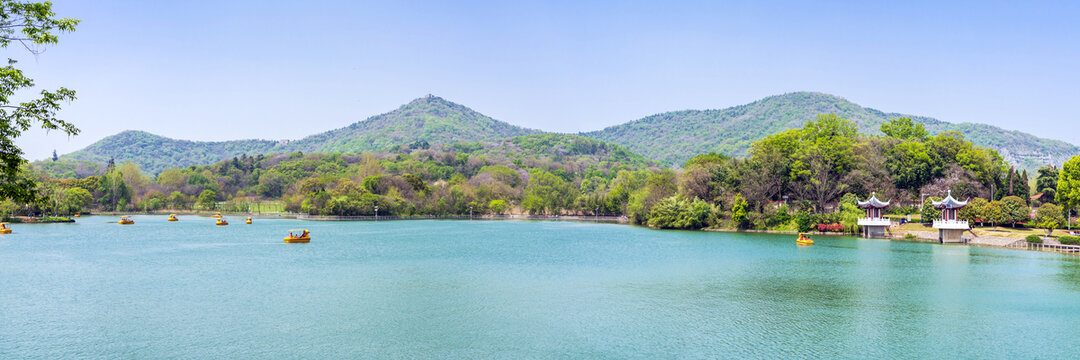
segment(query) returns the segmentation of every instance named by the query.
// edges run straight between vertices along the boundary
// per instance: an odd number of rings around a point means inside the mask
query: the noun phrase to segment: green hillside
[[[590,154],[599,161],[609,158],[625,163],[644,164],[645,158],[678,165],[697,154],[719,152],[733,156],[744,156],[751,143],[772,134],[799,127],[819,114],[834,113],[854,121],[863,133],[878,134],[878,127],[886,120],[907,115],[888,113],[860,106],[842,98],[821,93],[801,92],[768,97],[753,103],[719,110],[690,110],[662,113],[598,131],[579,134],[585,137],[609,143],[588,143],[575,136],[537,136],[541,131],[519,127],[493,119],[461,105],[430,95],[412,101],[391,112],[374,116],[343,128],[309,136],[296,141],[242,140],[218,142],[201,142],[172,139],[139,131],[128,131],[104,138],[82,150],[60,157],[74,164],[55,164],[39,166],[57,175],[69,172],[77,174],[93,171],[86,163],[103,164],[113,157],[117,163],[133,160],[146,171],[155,174],[166,168],[208,164],[245,154],[252,155],[301,151],[307,153],[351,153],[375,151],[398,151],[403,145],[416,143],[425,146],[478,143],[487,151],[507,151],[527,158],[532,151],[550,155],[592,149],[600,153]],[[1039,138],[1019,131],[1009,131],[985,124],[953,124],[926,117],[910,116],[913,120],[925,124],[929,132],[959,131],[977,145],[996,149],[1006,160],[1022,168],[1033,169],[1045,163],[1061,164],[1066,158],[1080,153],[1080,148],[1064,142]]]
[[[587,137],[618,144],[652,159],[678,164],[697,154],[715,151],[734,156],[745,156],[751,143],[768,135],[799,127],[819,114],[835,113],[858,124],[862,133],[880,134],[878,128],[885,120],[905,116],[923,124],[933,134],[945,131],[959,131],[977,145],[996,149],[1011,163],[1024,168],[1033,169],[1045,163],[1061,163],[1069,157],[1080,153],[1080,148],[1061,141],[1044,139],[1017,131],[1009,131],[991,125],[966,123],[952,124],[931,118],[884,112],[860,106],[840,97],[814,92],[798,92],[764,98],[752,103],[719,110],[688,110],[662,113],[601,130],[580,134]]]
[[[489,142],[516,136],[540,133],[540,131],[520,127],[490,118],[469,108],[432,95],[428,95],[410,102],[391,112],[371,117],[346,127],[307,137],[287,144],[285,148],[294,151],[331,153],[335,152],[350,153],[369,151],[384,151],[394,146],[421,141],[425,141],[431,144],[448,144],[462,142]]]
[[[275,152],[279,147],[277,142],[265,140],[238,140],[218,142],[210,142],[179,140],[156,135],[146,132],[129,130],[102,139],[81,150],[60,156],[60,160],[67,162],[90,162],[105,165],[111,158],[117,163],[132,161],[140,165],[143,170],[155,174],[168,167],[180,167],[201,164],[208,164],[244,154],[254,154]]]
[[[472,155],[484,156],[499,161],[526,160],[571,163],[584,167],[595,166],[606,169],[622,166],[637,169],[660,165],[641,155],[634,153],[619,145],[575,135],[551,133],[546,133],[514,137],[515,138],[493,143],[456,144],[457,150],[468,152]]]
[[[371,117],[346,127],[310,136],[294,141],[241,140],[218,142],[201,142],[173,139],[140,131],[126,131],[102,139],[86,148],[60,157],[62,161],[71,162],[87,161],[104,165],[111,157],[118,163],[134,161],[145,171],[155,174],[166,168],[209,164],[245,154],[249,155],[292,152],[351,153],[370,151],[385,151],[402,144],[424,141],[432,145],[465,142],[492,142],[516,136],[540,133],[536,130],[522,128],[498,121],[458,104],[429,95],[412,101],[391,112]],[[39,166],[59,171],[54,176],[68,171],[63,166]]]

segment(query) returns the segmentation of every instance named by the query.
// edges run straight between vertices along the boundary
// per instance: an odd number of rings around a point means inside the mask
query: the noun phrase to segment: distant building
[[[864,202],[862,201],[858,202],[858,206],[866,211],[866,217],[858,219],[857,224],[862,227],[864,236],[871,237],[881,237],[885,235],[889,226],[891,226],[891,220],[883,217],[883,210],[889,206],[889,201],[882,202],[876,198],[876,192],[874,192],[870,198]]]
[[[939,229],[939,243],[963,243],[962,234],[971,229],[967,221],[958,219],[958,210],[966,206],[968,202],[954,199],[951,195],[951,189],[946,198],[940,201],[932,201],[932,204],[935,209],[941,210],[941,219],[933,221],[933,228]]]

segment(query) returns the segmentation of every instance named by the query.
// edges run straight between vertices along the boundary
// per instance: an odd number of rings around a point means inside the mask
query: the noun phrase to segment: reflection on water
[[[811,247],[797,247],[790,235],[656,231],[623,225],[526,221],[301,222],[271,218],[216,228],[211,218],[187,217],[170,224],[165,218],[138,216],[134,225],[119,227],[111,218],[85,217],[76,224],[20,226],[18,236],[0,237],[0,352],[5,358],[190,357],[231,358],[552,358],[941,358],[946,357],[1067,358],[1080,347],[1074,337],[1052,335],[1073,333],[1080,316],[1080,260],[1055,254],[961,246],[821,236]],[[299,226],[312,230],[311,244],[283,244],[284,233]]]

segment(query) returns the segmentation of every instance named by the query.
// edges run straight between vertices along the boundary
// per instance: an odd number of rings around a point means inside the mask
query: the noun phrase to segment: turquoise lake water
[[[1080,358],[1080,259],[1073,256],[1013,250],[821,236],[812,247],[797,247],[791,235],[657,231],[624,225],[569,222],[460,221],[322,222],[256,218],[251,226],[234,217],[230,226],[215,227],[211,218],[190,216],[171,224],[162,216],[135,216],[135,225],[119,226],[112,217],[84,217],[74,224],[14,225],[15,234],[0,236],[0,358],[513,358]],[[282,237],[292,228],[309,228],[314,236],[311,244],[283,244]]]

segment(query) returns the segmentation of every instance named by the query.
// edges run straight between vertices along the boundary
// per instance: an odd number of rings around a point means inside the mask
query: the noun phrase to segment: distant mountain
[[[953,124],[926,117],[889,113],[863,107],[836,96],[811,92],[800,92],[768,97],[752,103],[719,110],[688,110],[662,113],[601,130],[578,134],[584,137],[620,145],[616,147],[587,143],[573,137],[527,137],[516,140],[524,148],[543,145],[545,151],[570,152],[599,147],[604,156],[616,156],[625,161],[638,162],[637,153],[649,159],[678,165],[695,155],[715,151],[734,156],[745,156],[751,143],[771,134],[798,127],[819,114],[834,113],[856,122],[864,133],[879,134],[879,125],[889,119],[905,116],[924,124],[929,132],[959,131],[976,144],[996,149],[1010,162],[1022,168],[1033,169],[1046,163],[1060,164],[1069,157],[1080,154],[1080,147],[1060,141],[1040,138],[1023,132],[1004,130],[990,125],[969,123]],[[103,164],[113,157],[117,163],[134,160],[146,171],[155,174],[166,168],[212,163],[237,156],[301,151],[353,153],[371,151],[386,151],[400,145],[423,141],[431,145],[465,143],[506,144],[515,137],[539,134],[544,132],[516,126],[490,118],[469,108],[431,95],[414,100],[391,112],[374,116],[346,127],[292,141],[244,140],[209,142],[178,140],[139,131],[127,131],[104,138],[82,150],[61,156],[61,160],[84,163],[41,166],[55,171],[76,173],[92,171],[84,162]]]
[[[1022,168],[1033,169],[1047,163],[1060,164],[1069,157],[1080,154],[1080,147],[1060,141],[1040,138],[1022,132],[1005,130],[991,125],[967,123],[954,124],[927,117],[890,113],[860,106],[840,97],[816,92],[798,92],[768,97],[752,103],[719,110],[688,110],[662,113],[601,130],[579,134],[587,137],[622,145],[649,158],[678,165],[697,154],[714,151],[733,156],[745,156],[751,143],[769,135],[799,127],[819,114],[835,113],[858,124],[861,132],[869,134],[880,134],[879,127],[885,121],[899,117],[911,117],[914,121],[924,124],[931,135],[946,131],[958,131],[975,144],[996,149],[1009,162]]]
[[[540,131],[515,126],[486,116],[466,107],[432,95],[428,95],[410,102],[391,112],[374,116],[346,127],[310,136],[294,141],[242,140],[218,142],[201,142],[173,139],[140,131],[127,131],[104,138],[84,149],[61,156],[61,160],[103,163],[113,157],[117,163],[133,160],[145,171],[155,174],[169,167],[182,167],[199,164],[208,164],[244,154],[250,155],[301,151],[306,152],[333,152],[352,153],[368,151],[384,151],[394,146],[421,141],[434,145],[462,142],[489,142],[521,135],[536,134]]]
[[[488,142],[523,135],[542,133],[541,131],[519,127],[493,119],[469,108],[432,95],[428,95],[414,100],[391,112],[371,117],[346,127],[310,136],[286,145],[286,149],[308,152],[353,152],[385,150],[396,145],[411,143],[422,140],[432,144],[446,144],[462,142]]]
[[[164,137],[141,131],[128,130],[102,139],[81,150],[60,156],[60,160],[72,162],[86,161],[101,164],[107,163],[112,158],[119,164],[130,160],[140,165],[143,170],[155,174],[169,167],[182,167],[199,164],[208,164],[243,154],[255,154],[275,152],[280,146],[278,142],[265,140],[239,140],[216,142],[208,142],[181,140]]]

